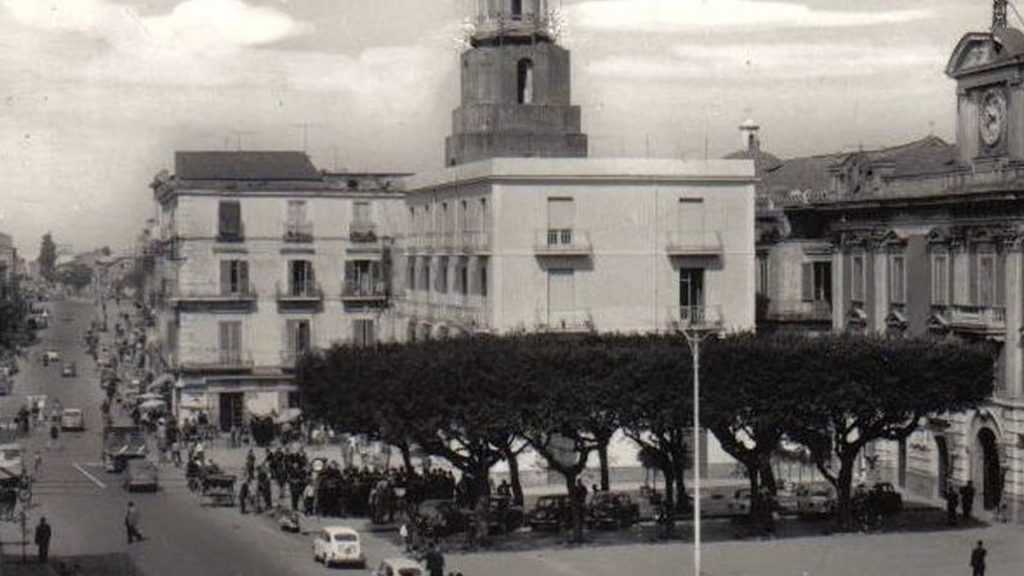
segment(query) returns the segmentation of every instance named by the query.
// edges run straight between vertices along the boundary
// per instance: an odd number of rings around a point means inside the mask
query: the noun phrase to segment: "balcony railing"
[[[588,256],[592,254],[592,247],[589,232],[585,230],[570,228],[546,229],[537,230],[535,241],[535,251],[538,256]]]
[[[489,231],[463,231],[461,234],[461,247],[464,252],[470,253],[489,252],[491,248],[491,235]]]
[[[240,223],[237,230],[218,230],[216,238],[217,242],[226,243],[240,243],[245,241],[245,225]]]
[[[350,222],[349,229],[349,238],[352,243],[376,243],[378,239],[376,224],[372,222],[362,221],[356,221]]]
[[[286,222],[284,234],[283,238],[285,242],[294,243],[312,243],[314,238],[313,229],[313,224],[310,222]]]
[[[279,302],[296,303],[307,303],[320,302],[323,298],[323,294],[319,285],[313,282],[300,283],[292,284],[284,288],[279,284],[276,285],[276,297]]]
[[[490,326],[490,308],[485,304],[471,304],[465,303],[452,305],[449,309],[449,312],[455,322],[468,331],[476,331],[487,330]]]
[[[177,304],[188,304],[192,303],[203,304],[234,303],[251,303],[259,298],[253,283],[248,284],[222,287],[220,291],[205,289],[189,289],[173,291],[167,296],[170,301]]]
[[[1005,335],[1006,327],[1006,316],[1004,307],[969,305],[952,305],[950,306],[933,306],[933,312],[938,314],[947,321],[950,329],[956,331],[996,336]]]
[[[177,361],[177,366],[180,370],[195,372],[232,371],[251,370],[254,366],[254,362],[250,352],[233,350],[208,350],[196,357],[182,358],[182,354],[179,350]]]
[[[295,368],[299,360],[311,350],[305,349],[307,350],[280,350],[280,359],[281,367],[287,369],[291,369]]]
[[[565,333],[590,332],[594,331],[595,327],[590,309],[572,309],[570,310],[549,310],[546,319],[541,322],[539,327],[542,331]]]
[[[387,299],[387,284],[382,280],[377,279],[371,280],[356,279],[354,280],[346,280],[343,285],[341,297],[343,301],[378,301]]]
[[[723,318],[720,306],[714,305],[710,306],[671,306],[667,311],[669,329],[673,331],[690,330],[707,330],[716,331],[721,329],[723,324]]]
[[[723,245],[720,233],[716,231],[673,231],[668,234],[666,245],[666,252],[673,256],[721,256],[723,249]]]

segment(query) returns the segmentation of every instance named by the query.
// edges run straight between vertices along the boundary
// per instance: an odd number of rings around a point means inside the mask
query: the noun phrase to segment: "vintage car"
[[[799,486],[796,491],[797,513],[801,518],[824,517],[830,516],[834,513],[836,504],[836,498],[834,490],[829,486]]]
[[[903,507],[902,497],[892,484],[887,482],[882,482],[874,485],[868,493],[869,500],[875,505],[875,509],[880,512],[883,516],[891,516],[897,514],[902,511]]]
[[[406,558],[388,558],[381,561],[380,565],[372,572],[372,576],[425,576],[426,572],[421,565],[413,560]]]
[[[731,499],[727,505],[729,512],[734,515],[746,515],[750,513],[752,502],[751,491],[748,487],[747,488],[739,489],[734,492]]]
[[[77,367],[74,361],[65,362],[62,369],[62,377],[77,377]]]
[[[128,461],[123,483],[125,490],[130,492],[141,491],[151,491],[155,492],[159,489],[158,472],[157,466],[148,459],[136,459]]]
[[[471,520],[468,513],[458,508],[455,502],[451,500],[426,500],[417,505],[411,515],[412,524],[426,536],[430,538],[440,538],[467,531]]]
[[[354,529],[344,526],[327,526],[320,530],[314,539],[313,548],[313,556],[315,561],[322,562],[328,567],[343,564],[365,567],[366,559],[361,547],[360,537]]]
[[[534,508],[526,515],[526,524],[535,531],[555,531],[572,524],[571,499],[566,495],[546,495],[538,498]]]
[[[590,504],[586,512],[586,522],[589,527],[594,528],[613,529],[630,527],[639,521],[640,512],[638,504],[634,502],[628,494],[617,492],[597,492],[592,495]]]
[[[503,534],[513,532],[523,526],[525,519],[525,515],[522,506],[515,505],[510,497],[506,496],[491,496],[489,504],[490,514],[488,524],[488,532],[491,534]]]
[[[81,431],[85,429],[85,423],[83,411],[81,409],[73,408],[67,408],[62,411],[60,418],[60,429],[68,431]]]

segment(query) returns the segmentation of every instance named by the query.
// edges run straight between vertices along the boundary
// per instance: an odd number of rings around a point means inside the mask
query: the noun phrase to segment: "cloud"
[[[834,44],[791,43],[787,44],[756,44],[711,46],[700,44],[676,44],[670,51],[670,57],[610,57],[592,62],[586,69],[595,76],[644,80],[691,80],[695,79],[716,80],[730,79],[745,80],[780,80],[866,77],[899,71],[918,73],[941,70],[945,59],[930,46],[883,46],[852,43]]]
[[[780,28],[855,27],[902,23],[930,18],[934,14],[929,10],[846,11],[819,10],[797,2],[740,0],[588,0],[567,8],[572,26],[587,29],[664,32],[671,32],[730,28]]]
[[[79,32],[104,41],[118,51],[163,51],[199,53],[270,44],[294,36],[309,33],[311,26],[273,8],[252,6],[241,0],[183,0],[167,14],[143,17],[131,7],[106,0],[64,0],[49,2],[37,0],[3,0],[3,5],[20,24],[45,31]]]

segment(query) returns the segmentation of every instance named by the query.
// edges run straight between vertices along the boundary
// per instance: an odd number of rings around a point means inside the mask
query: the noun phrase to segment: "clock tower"
[[[571,72],[569,52],[557,44],[546,0],[477,0],[477,11],[469,41],[470,46],[461,56],[461,104],[453,113],[452,134],[446,140],[446,164],[450,166],[493,157],[587,157],[587,136],[581,132],[581,109],[571,104]]]
[[[995,169],[1008,162],[1024,162],[1024,33],[1007,25],[1007,0],[994,0],[993,19],[991,32],[966,34],[959,42],[946,68],[946,74],[957,81],[957,128],[956,137],[961,161],[978,169]]]

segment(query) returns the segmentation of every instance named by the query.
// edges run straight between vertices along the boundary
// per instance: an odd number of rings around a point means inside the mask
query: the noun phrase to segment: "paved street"
[[[41,449],[45,457],[35,492],[32,524],[43,514],[53,523],[55,533],[51,555],[56,556],[126,553],[149,576],[191,574],[216,576],[316,574],[331,573],[310,559],[310,536],[280,533],[269,517],[242,516],[236,510],[204,507],[187,491],[182,471],[163,465],[160,493],[128,495],[120,486],[119,477],[105,473],[98,465],[101,433],[99,406],[102,394],[92,360],[85,353],[81,335],[97,312],[89,302],[64,301],[52,303],[51,327],[40,333],[41,341],[19,374],[13,395],[0,399],[0,414],[12,417],[28,394],[45,394],[66,406],[85,409],[88,429],[83,433],[64,433],[58,447],[47,451],[44,431],[40,429],[25,443],[31,453]],[[799,575],[924,574],[935,576],[966,574],[967,555],[975,539],[984,538],[990,551],[992,573],[1004,574],[1024,572],[1024,535],[1018,527],[1004,525],[958,531],[922,531],[882,535],[796,536],[767,541],[734,540],[728,522],[708,523],[703,572],[716,575]],[[617,576],[627,572],[665,576],[693,574],[690,543],[609,543],[603,542],[569,549],[555,541],[525,549],[480,553],[449,553],[447,569],[467,574],[505,574]],[[355,521],[371,563],[400,552],[393,544],[394,532],[372,533],[363,521]],[[142,530],[149,539],[141,544],[125,545],[122,517],[129,498],[141,506]],[[40,349],[57,348],[65,359],[78,362],[78,378],[62,378],[57,364],[45,368],[35,360]],[[1,535],[5,544],[19,539],[14,526],[5,524]],[[18,553],[16,545],[4,547],[7,556]],[[307,532],[317,525],[308,521],[304,527]]]

